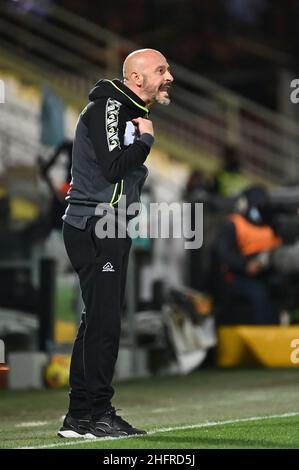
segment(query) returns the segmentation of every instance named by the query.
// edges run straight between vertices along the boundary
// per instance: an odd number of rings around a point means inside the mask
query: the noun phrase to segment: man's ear
[[[131,72],[133,73],[131,75],[132,79],[136,85],[136,86],[141,87],[143,83],[143,78],[142,74],[138,74],[137,72]]]

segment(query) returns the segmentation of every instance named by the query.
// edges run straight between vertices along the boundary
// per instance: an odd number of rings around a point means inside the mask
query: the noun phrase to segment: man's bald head
[[[123,67],[123,76],[124,80],[130,80],[131,74],[135,72],[140,73],[144,72],[147,65],[154,60],[160,58],[165,60],[164,56],[160,52],[156,50],[147,48],[148,49],[142,49],[134,51],[127,56],[124,62]]]
[[[127,86],[144,101],[146,105],[150,105],[155,101],[156,101],[162,104],[168,104],[169,102],[168,91],[173,78],[169,71],[169,66],[164,56],[157,50],[147,48],[134,51],[128,55],[123,64],[123,76],[125,85]]]

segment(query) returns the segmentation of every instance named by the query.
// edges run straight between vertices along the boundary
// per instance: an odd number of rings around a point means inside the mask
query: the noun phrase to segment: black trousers
[[[114,369],[118,354],[121,322],[121,315],[124,299],[126,278],[131,239],[127,234],[127,238],[98,238],[95,233],[95,225],[99,218],[92,217],[83,231],[64,222],[63,228],[63,234],[65,246],[71,263],[79,277],[83,301],[85,306],[78,332],[73,348],[70,371],[70,397],[69,414],[75,418],[79,418],[91,414],[94,419],[100,417],[110,404],[114,393],[112,382]]]

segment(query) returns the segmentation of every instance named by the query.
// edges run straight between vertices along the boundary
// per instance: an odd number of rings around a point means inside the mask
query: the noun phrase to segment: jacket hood
[[[99,80],[91,90],[89,94],[89,100],[93,101],[100,98],[107,98],[109,97],[115,99],[120,102],[135,110],[138,108],[143,111],[143,115],[145,115],[150,111],[145,107],[145,103],[140,98],[118,79],[110,80],[102,79],[104,80]]]

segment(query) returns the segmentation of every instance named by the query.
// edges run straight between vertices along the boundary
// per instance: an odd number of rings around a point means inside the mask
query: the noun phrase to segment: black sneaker
[[[91,421],[89,433],[96,437],[116,437],[134,435],[142,435],[147,434],[146,431],[138,429],[133,427],[126,421],[122,418],[116,414],[116,410],[112,407],[111,407],[99,418],[95,420]]]
[[[86,418],[87,419],[78,419],[72,418],[68,413],[65,418],[62,426],[58,432],[58,436],[65,438],[77,438],[88,437],[88,433],[90,432],[90,419]]]

